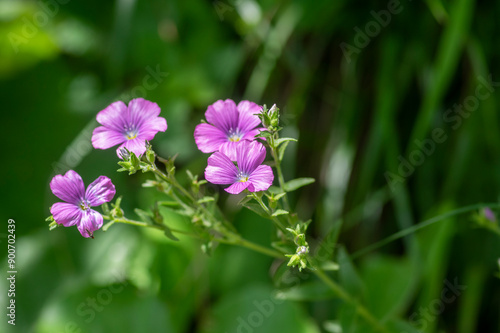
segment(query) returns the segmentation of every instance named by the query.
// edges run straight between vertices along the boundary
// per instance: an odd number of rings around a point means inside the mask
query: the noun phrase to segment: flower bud
[[[303,255],[308,253],[309,251],[308,247],[304,246],[299,246],[297,249],[297,254],[299,255]]]
[[[120,154],[120,155],[124,161],[126,161],[130,158],[130,154],[128,150],[124,147],[121,147],[119,152]]]

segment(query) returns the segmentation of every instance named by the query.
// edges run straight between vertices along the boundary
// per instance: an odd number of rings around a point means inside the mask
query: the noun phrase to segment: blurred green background
[[[349,255],[402,229],[447,211],[481,202],[497,202],[500,185],[500,155],[499,86],[484,81],[500,81],[500,1],[395,1],[292,1],[248,0],[192,1],[0,0],[0,83],[4,148],[2,155],[1,256],[2,276],[6,276],[7,219],[16,220],[16,327],[9,326],[4,313],[0,325],[2,332],[370,332],[352,308],[329,296],[310,273],[285,272],[282,263],[244,249],[219,246],[211,258],[202,253],[197,242],[183,237],[174,243],[157,232],[118,224],[105,233],[98,231],[94,240],[82,238],[75,228],[49,230],[45,221],[51,204],[57,201],[48,186],[52,176],[72,168],[82,175],[86,185],[103,174],[114,181],[128,216],[134,218],[133,207],[148,209],[155,196],[140,186],[145,176],[117,173],[115,151],[94,151],[89,143],[96,113],[114,101],[143,97],[159,104],[170,128],[152,141],[156,152],[165,157],[179,153],[177,169],[202,174],[208,156],[197,150],[192,134],[208,105],[219,99],[249,100],[282,108],[283,134],[300,139],[288,148],[284,170],[286,178],[315,177],[317,182],[293,194],[292,201],[302,219],[313,219],[309,236],[313,245],[330,231],[342,228],[335,256],[341,268],[334,278],[396,332],[500,332],[499,238],[474,222],[474,212],[453,217],[355,259]],[[221,193],[221,206],[245,237],[268,246],[273,231],[268,222],[235,206],[235,200]],[[0,279],[2,309],[8,303],[6,278]],[[173,226],[190,223],[181,217],[168,214],[167,219]],[[462,286],[450,294],[449,283]],[[282,289],[280,300],[270,297]]]

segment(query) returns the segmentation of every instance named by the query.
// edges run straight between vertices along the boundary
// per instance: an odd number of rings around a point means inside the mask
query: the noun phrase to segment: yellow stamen
[[[132,134],[127,134],[126,137],[128,140],[131,140],[136,138],[137,137],[137,133],[130,133]]]

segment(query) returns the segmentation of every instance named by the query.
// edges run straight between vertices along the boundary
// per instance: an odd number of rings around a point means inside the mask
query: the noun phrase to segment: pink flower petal
[[[238,194],[242,192],[244,190],[251,185],[251,183],[247,181],[248,182],[237,182],[233,184],[224,190],[231,194]]]
[[[103,110],[98,113],[96,117],[97,121],[102,125],[109,128],[119,132],[122,132],[127,123],[126,115],[127,107],[122,101],[118,101],[111,104]]]
[[[274,179],[274,175],[271,167],[267,165],[259,165],[250,175],[248,180],[253,186],[252,190],[249,187],[249,191],[254,192],[262,191],[266,190],[271,186]]]
[[[205,116],[208,122],[214,125],[225,133],[228,134],[232,130],[236,130],[238,123],[239,114],[237,110],[236,105],[232,100],[228,99],[224,101],[219,100],[214,103],[208,107],[206,113],[205,111]]]
[[[232,161],[236,161],[237,159],[237,147],[241,145],[244,141],[232,142],[234,141],[229,141],[224,143],[219,147],[219,151],[225,155]]]
[[[88,186],[86,192],[85,197],[91,206],[98,206],[104,203],[112,200],[116,192],[115,186],[107,176],[101,176],[98,178]]]
[[[142,126],[145,122],[149,123],[150,120],[157,118],[161,111],[160,107],[156,103],[146,100],[142,98],[137,98],[130,101],[126,113],[126,118],[129,124],[135,124],[138,128]]]
[[[150,119],[145,123],[142,124],[138,131],[138,138],[140,138],[148,141],[153,139],[158,132],[165,132],[167,129],[167,123],[165,118],[159,117],[155,117],[157,118]]]
[[[251,130],[257,126],[261,123],[260,119],[255,114],[259,113],[262,109],[262,107],[252,102],[244,100],[238,104],[237,109],[239,112],[239,116],[238,127],[241,132],[245,133]]]
[[[238,145],[236,150],[237,156],[236,156],[238,167],[243,173],[249,174],[253,172],[264,161],[266,154],[266,150],[264,146],[260,142],[256,141],[241,141],[241,145]]]
[[[247,132],[242,138],[242,140],[254,141],[256,135],[260,134],[260,132],[268,130],[266,128],[262,127],[261,128],[257,128]],[[265,140],[267,139],[263,137],[262,137],[258,139]]]
[[[50,210],[51,214],[53,215],[54,219],[58,224],[62,224],[63,226],[68,227],[73,226],[79,222],[81,218],[82,212],[78,206],[70,203],[56,202],[58,203],[53,204]]]
[[[82,236],[86,238],[93,237],[93,232],[97,230],[102,227],[103,223],[103,218],[101,214],[91,209],[88,209],[83,213],[80,221],[77,226],[78,229]]]
[[[217,151],[208,158],[208,165],[205,170],[205,179],[210,182],[214,184],[231,184],[235,182],[237,178],[238,170],[231,160],[225,155]]]
[[[218,128],[212,125],[203,123],[196,126],[194,134],[195,141],[197,145],[198,149],[204,153],[209,153],[213,152],[218,151],[220,146],[224,143],[228,141],[227,135]]]
[[[99,149],[107,149],[119,144],[123,143],[126,139],[125,135],[121,132],[101,126],[94,129],[92,137],[92,144],[94,148]]]
[[[72,170],[68,170],[65,175],[57,175],[52,179],[50,183],[50,187],[54,195],[60,199],[69,203],[77,205],[84,196],[85,190],[84,184],[82,179],[80,175]]]

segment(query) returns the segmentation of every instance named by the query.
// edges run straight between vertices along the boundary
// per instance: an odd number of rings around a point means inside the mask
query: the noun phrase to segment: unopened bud
[[[119,153],[123,160],[128,160],[130,158],[130,154],[129,152],[125,147],[121,147],[119,151]]]
[[[309,251],[307,247],[305,246],[299,246],[297,249],[297,254],[300,255],[307,254]]]

